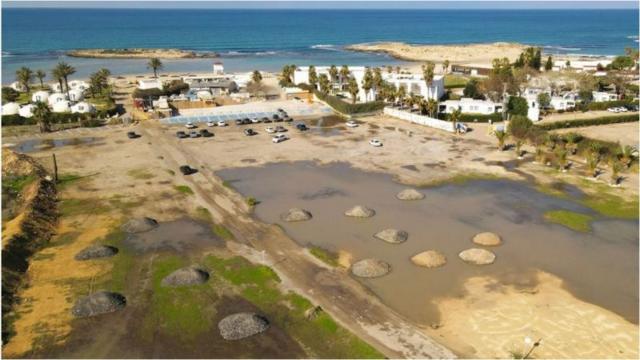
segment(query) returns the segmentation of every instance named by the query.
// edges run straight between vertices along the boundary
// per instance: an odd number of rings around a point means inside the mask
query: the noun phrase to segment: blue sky
[[[520,0],[486,1],[381,1],[370,0],[354,1],[314,1],[310,0],[288,1],[162,1],[155,0],[137,1],[19,1],[2,1],[2,8],[16,7],[81,8],[214,8],[250,8],[267,9],[298,8],[302,9],[317,8],[337,9],[354,8],[370,9],[374,8],[411,9],[432,9],[436,8],[453,9],[465,8],[466,9],[558,9],[562,8],[575,9],[605,9],[609,8],[618,9],[638,9],[638,1],[587,1],[581,0],[559,1],[524,1]]]

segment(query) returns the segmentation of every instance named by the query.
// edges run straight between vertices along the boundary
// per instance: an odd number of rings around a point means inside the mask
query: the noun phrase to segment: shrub
[[[165,85],[163,89],[156,89],[158,88],[150,89],[136,89],[133,93],[133,98],[140,98],[155,97],[166,96],[177,95],[184,91],[189,89],[189,85],[180,80],[176,80],[166,85]]]
[[[305,90],[313,92],[315,96],[326,103],[337,111],[346,114],[353,114],[373,112],[382,110],[386,104],[382,101],[377,101],[353,104],[346,102],[335,96],[324,93],[307,84],[298,84],[297,86]]]
[[[573,120],[564,122],[560,121],[555,122],[536,125],[537,127],[545,130],[549,130],[580,127],[611,124],[620,123],[633,122],[638,121],[638,114],[626,114],[624,115],[612,116],[578,120]]]
[[[507,104],[507,109],[510,114],[515,115],[521,115],[526,116],[528,112],[528,105],[527,100],[521,97],[511,96]]]
[[[618,107],[630,105],[634,104],[638,105],[638,102],[633,103],[633,101],[629,99],[630,100],[619,100],[615,101],[599,102],[592,102],[587,105],[587,109],[590,110],[605,110],[612,107]]]
[[[475,122],[486,123],[490,121],[495,122],[502,121],[502,113],[495,113],[487,115],[483,114],[470,114],[461,114],[458,118],[458,122]],[[451,114],[446,114],[444,117],[445,120],[449,120]]]

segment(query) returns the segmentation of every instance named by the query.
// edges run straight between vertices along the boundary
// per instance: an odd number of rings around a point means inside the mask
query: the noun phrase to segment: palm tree
[[[259,70],[254,70],[251,78],[253,83],[258,84],[260,84],[263,78]]]
[[[52,76],[58,83],[60,88],[60,92],[63,92],[64,90],[64,76],[61,68],[55,67],[51,72]]]
[[[347,65],[343,65],[340,70],[339,72],[340,78],[340,85],[341,89],[345,89],[343,88],[345,80],[349,80],[350,78],[350,71]]]
[[[321,91],[326,94],[330,93],[331,87],[329,79],[326,74],[321,74],[319,78],[319,82],[320,90]]]
[[[37,102],[33,110],[33,116],[36,120],[38,124],[41,133],[48,132],[50,131],[50,121],[51,111],[45,102]]]
[[[618,153],[619,153],[620,159],[620,160],[624,166],[628,168],[630,167],[633,160],[634,156],[635,149],[631,146],[627,145],[625,146],[620,146]]]
[[[315,66],[311,65],[308,69],[308,76],[309,84],[313,86],[315,90],[316,89],[317,89],[318,80],[318,76],[315,69]]]
[[[163,68],[163,65],[160,59],[156,58],[152,58],[148,61],[147,66],[147,68],[153,70],[154,76],[156,79],[158,76],[158,70],[159,70]]]
[[[352,103],[356,104],[355,103],[357,98],[357,96],[359,89],[357,82],[354,77],[350,77],[349,80],[348,85],[348,89],[347,89],[352,98]]]
[[[458,128],[457,126],[458,120],[460,117],[461,113],[461,109],[459,107],[452,112],[450,114],[450,119],[453,125],[454,132],[457,133]],[[437,106],[437,101],[436,104]],[[503,141],[504,143],[504,138]]]
[[[387,73],[391,74],[393,71],[393,67],[389,65],[386,67]]]
[[[434,71],[435,67],[434,63],[430,62],[426,63],[428,64],[422,66],[423,76],[425,82],[429,90],[433,82],[434,76]]]
[[[497,138],[498,142],[498,148],[500,151],[504,151],[505,146],[505,142],[507,135],[508,134],[504,131],[502,130],[499,130],[495,131],[495,137]]]
[[[443,63],[443,73],[445,73],[446,74],[449,67],[450,63],[448,59],[445,59]]]
[[[70,65],[64,62],[59,62],[56,66],[53,71],[54,73],[54,77],[58,77],[63,80],[64,80],[64,84],[66,89],[67,97],[69,94],[68,77],[75,73],[76,69]],[[61,91],[65,91],[62,88]]]
[[[283,66],[280,76],[280,80],[279,82],[282,87],[292,86],[293,82],[292,77],[294,73],[297,68],[296,65],[291,64],[291,65],[288,64]]]
[[[438,103],[436,100],[432,99],[428,99],[426,102],[426,109],[430,117],[435,118],[437,117]],[[460,113],[459,109],[455,109],[454,113],[456,113],[454,123],[454,125],[456,125],[455,123],[459,117]],[[453,112],[452,114],[452,120],[453,118]]]
[[[600,143],[595,142],[591,142],[585,158],[587,166],[592,176],[595,178],[598,176],[598,172],[597,168],[600,158],[602,147]]]
[[[556,158],[559,168],[562,172],[566,172],[567,166],[567,157],[568,153],[566,149],[562,147],[558,147],[555,151]]]
[[[572,132],[565,135],[566,145],[567,150],[569,150],[572,155],[575,155],[577,151],[577,144],[582,138],[582,136],[574,132]]]
[[[30,68],[26,67],[23,66],[16,71],[16,80],[25,88],[26,92],[30,91],[29,83],[30,84],[33,78],[33,72]]]
[[[44,84],[43,81],[46,76],[46,72],[42,70],[37,70],[35,74],[35,77],[38,78],[39,82],[40,82],[41,88],[44,88]]]
[[[338,75],[338,70],[336,66],[332,64],[329,70],[330,79],[331,83],[335,83],[337,81]]]
[[[403,86],[399,86],[396,92],[396,97],[402,106],[404,106],[406,94],[406,88]]]
[[[615,186],[619,184],[620,178],[619,174],[620,172],[623,168],[623,166],[620,161],[614,157],[612,157],[610,161],[611,175],[611,186]]]
[[[365,73],[363,79],[362,87],[365,92],[365,101],[368,101],[368,97],[369,93],[373,86],[373,76],[370,68],[366,67]]]

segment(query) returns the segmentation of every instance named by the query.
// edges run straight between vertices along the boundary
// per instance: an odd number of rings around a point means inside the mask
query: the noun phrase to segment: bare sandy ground
[[[640,122],[635,122],[633,123],[626,123],[606,125],[583,127],[579,128],[555,130],[554,133],[558,133],[562,134],[570,132],[575,132],[587,137],[595,139],[613,142],[620,142],[620,144],[638,147],[639,146]]]
[[[638,117],[638,112],[614,113],[604,110],[599,111],[580,112],[580,111],[560,113],[555,113],[542,117],[541,123],[578,120],[597,118],[608,117],[617,117],[623,115],[629,115],[636,114]]]
[[[510,61],[514,61],[527,46],[522,44],[514,43],[506,43],[502,42],[483,44],[451,45],[414,45],[398,42],[382,42],[384,43],[364,44],[358,44],[345,47],[349,50],[371,52],[383,52],[400,59],[412,61],[430,61],[440,63],[448,59],[451,63],[462,64],[472,64],[489,66],[494,58],[500,58],[507,57]]]
[[[512,344],[519,344],[524,333],[535,337],[536,331],[553,332],[553,338],[542,336],[550,344],[534,357],[579,357],[589,348],[585,356],[605,354],[609,357],[623,356],[617,350],[630,351],[639,328],[605,309],[582,302],[564,290],[560,281],[541,281],[536,292],[524,294],[508,288],[490,292],[485,278],[469,284],[467,296],[441,300],[443,326],[436,330],[401,317],[383,304],[343,270],[318,266],[303,248],[293,241],[278,227],[262,224],[254,220],[244,198],[224,185],[214,172],[229,167],[258,166],[272,162],[305,160],[323,163],[346,160],[359,169],[390,173],[406,183],[421,184],[446,179],[456,174],[489,174],[516,179],[532,178],[543,181],[582,179],[574,174],[551,174],[539,165],[526,163],[514,171],[500,164],[514,159],[513,152],[498,152],[486,125],[473,125],[473,131],[464,136],[457,136],[383,116],[361,118],[362,124],[355,130],[338,125],[332,128],[317,128],[301,133],[288,126],[291,139],[275,145],[263,129],[266,125],[251,126],[260,134],[251,137],[243,136],[241,127],[212,128],[215,137],[178,140],[174,132],[182,127],[146,123],[135,129],[144,136],[135,140],[126,139],[127,128],[104,130],[87,129],[49,135],[49,137],[92,135],[104,138],[100,145],[58,148],[56,152],[61,171],[68,173],[97,174],[91,189],[84,189],[86,196],[143,198],[151,192],[158,197],[146,200],[144,213],[132,214],[151,216],[162,220],[174,214],[181,199],[168,195],[178,183],[188,185],[195,191],[189,202],[191,207],[203,206],[210,210],[215,220],[229,228],[240,242],[254,249],[262,261],[272,265],[286,284],[319,304],[343,325],[392,357],[451,357],[452,353],[434,343],[434,339],[450,347],[456,354],[469,357],[508,356]],[[623,187],[614,191],[637,197],[638,174],[630,174]],[[141,187],[132,183],[130,171],[141,169],[154,175]],[[200,170],[189,178],[170,174],[185,163]],[[367,143],[371,137],[378,137],[385,146],[376,149]],[[599,326],[616,339],[606,343],[601,340]],[[519,313],[535,313],[534,322],[527,324]],[[574,346],[557,347],[556,342],[566,341]],[[49,151],[33,154],[48,159]],[[40,306],[45,306],[47,297],[42,293]],[[563,308],[574,311],[567,314],[560,313]],[[477,312],[479,321],[469,322]],[[51,278],[43,274],[43,282]]]

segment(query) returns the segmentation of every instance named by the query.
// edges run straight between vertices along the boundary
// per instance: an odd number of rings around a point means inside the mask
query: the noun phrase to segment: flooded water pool
[[[160,222],[157,227],[149,231],[135,234],[129,234],[123,243],[135,252],[139,254],[155,252],[173,252],[182,253],[212,246],[220,246],[224,245],[224,241],[214,236],[209,226],[200,222],[189,219],[180,219],[175,221],[165,222]]]
[[[29,153],[39,151],[44,151],[56,148],[67,146],[94,145],[100,145],[105,138],[97,137],[75,137],[73,138],[45,139],[30,139],[22,141],[13,146],[9,146],[13,150],[22,153]]]
[[[382,278],[360,280],[386,303],[412,319],[428,324],[438,320],[437,309],[431,301],[439,297],[462,295],[462,285],[467,278],[480,275],[491,275],[507,283],[525,287],[535,284],[535,269],[551,272],[566,281],[567,288],[580,298],[612,310],[634,323],[638,323],[638,222],[603,218],[578,203],[540,193],[526,183],[507,181],[485,180],[421,189],[427,198],[417,201],[400,201],[394,195],[407,187],[393,181],[391,176],[360,171],[343,164],[321,166],[304,162],[222,170],[218,174],[245,196],[252,196],[260,201],[254,213],[263,222],[280,224],[291,237],[303,245],[315,245],[334,251],[344,250],[352,254],[355,260],[372,257],[387,261],[392,267],[392,272]],[[462,262],[457,255],[462,250],[473,247],[472,236],[485,231],[497,232],[505,240],[501,246],[489,248],[497,255],[496,263],[486,266],[474,266]],[[580,233],[544,220],[544,211],[562,209],[592,214],[595,218],[592,233]],[[417,267],[409,260],[413,255],[432,248],[446,254],[448,264],[436,270]],[[393,245],[374,238],[373,234],[386,228],[396,228],[409,232],[408,242]],[[279,216],[293,206],[309,210],[314,215],[311,221],[287,224]],[[344,211],[360,203],[376,210],[376,216],[366,219],[356,219],[343,216]]]

